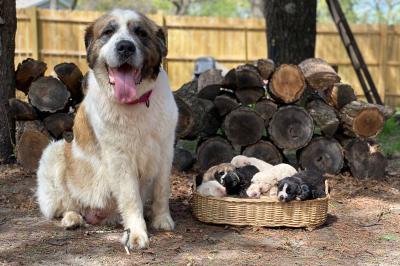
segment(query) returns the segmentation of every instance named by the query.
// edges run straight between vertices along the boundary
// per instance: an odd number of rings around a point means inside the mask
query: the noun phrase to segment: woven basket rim
[[[200,197],[212,199],[217,201],[230,202],[252,203],[276,203],[289,204],[287,203],[296,204],[294,203],[302,204],[302,202],[307,202],[309,203],[321,201],[325,201],[330,199],[329,187],[329,183],[328,180],[325,180],[325,189],[326,197],[314,199],[309,200],[301,201],[296,200],[288,202],[282,202],[266,198],[244,198],[230,197],[226,196],[224,197],[220,197],[204,196],[198,193],[195,180],[194,179],[193,191],[193,195],[199,196]]]

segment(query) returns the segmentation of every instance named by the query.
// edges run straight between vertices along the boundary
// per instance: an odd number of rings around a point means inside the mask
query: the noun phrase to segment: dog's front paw
[[[174,230],[175,226],[175,224],[170,214],[168,213],[169,214],[165,214],[157,216],[154,217],[152,223],[152,227],[156,229],[160,229],[163,230],[170,231]]]
[[[78,213],[73,211],[68,211],[66,212],[65,212],[61,221],[61,224],[65,229],[70,230],[75,229],[81,226],[84,226],[85,224],[83,217]]]
[[[121,242],[129,251],[136,249],[140,249],[147,248],[149,245],[149,239],[147,234],[145,230],[140,230],[126,229],[124,232]]]

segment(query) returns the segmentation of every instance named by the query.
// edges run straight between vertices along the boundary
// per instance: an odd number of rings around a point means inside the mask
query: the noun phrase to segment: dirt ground
[[[171,200],[172,213],[177,225],[175,232],[162,232],[150,230],[150,248],[127,255],[119,241],[122,234],[122,228],[91,226],[73,231],[66,231],[59,226],[59,221],[48,221],[41,216],[34,198],[35,176],[25,173],[17,166],[0,166],[0,265],[134,265],[145,264],[168,265],[394,265],[400,265],[400,172],[400,160],[392,160],[385,180],[375,181],[357,180],[347,175],[335,176],[331,181],[333,187],[327,224],[311,232],[304,229],[221,226],[203,224],[193,217],[190,210],[191,179],[193,174],[172,174],[173,194]]]

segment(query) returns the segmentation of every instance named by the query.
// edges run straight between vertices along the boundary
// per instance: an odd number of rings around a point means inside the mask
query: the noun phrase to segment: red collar
[[[128,104],[132,105],[136,104],[145,103],[147,108],[148,106],[149,108],[150,102],[150,97],[152,93],[153,90],[149,90],[149,91],[145,93],[138,99]]]

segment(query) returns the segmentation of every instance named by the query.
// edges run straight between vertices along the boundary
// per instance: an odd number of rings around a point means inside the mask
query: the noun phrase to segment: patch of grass
[[[390,234],[385,234],[381,236],[380,237],[381,240],[390,241],[396,241],[398,238],[398,236],[394,234],[388,233]]]
[[[380,144],[384,153],[387,155],[392,155],[397,152],[400,152],[400,123],[393,117],[386,121],[386,122],[382,131],[379,135],[378,137],[378,141]],[[395,115],[399,116],[400,114],[400,108],[398,108]]]

